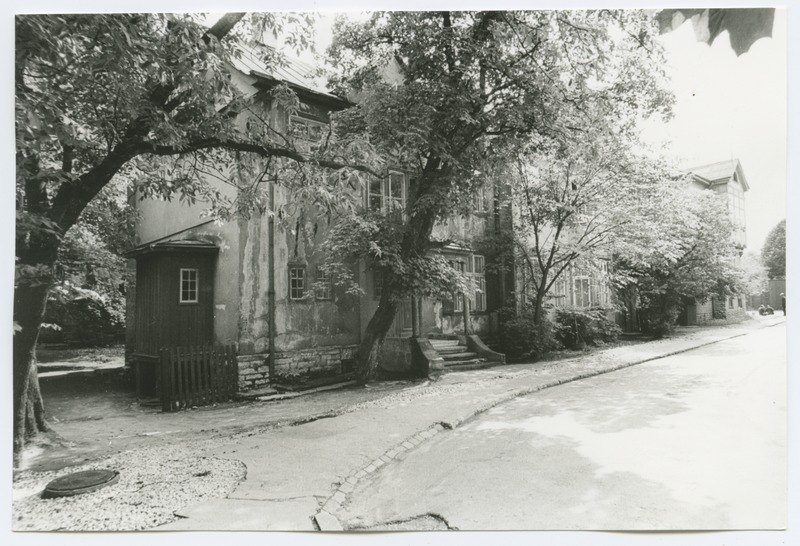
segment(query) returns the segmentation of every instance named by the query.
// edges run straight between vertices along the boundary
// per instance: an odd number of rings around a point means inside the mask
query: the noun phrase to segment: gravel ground
[[[53,472],[18,472],[13,479],[12,502],[13,531],[127,531],[147,529],[176,520],[175,511],[208,499],[226,497],[245,476],[247,468],[238,461],[193,456],[187,448],[174,445],[133,450],[81,466]],[[40,494],[51,480],[70,473],[90,469],[104,469],[119,470],[120,477],[117,483],[94,492],[70,497],[43,499]]]

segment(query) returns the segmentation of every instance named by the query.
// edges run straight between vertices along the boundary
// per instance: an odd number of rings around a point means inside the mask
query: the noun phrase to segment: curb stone
[[[467,417],[458,417],[433,424],[427,428],[403,440],[367,464],[351,473],[339,483],[333,493],[324,501],[320,510],[313,518],[321,531],[344,531],[342,524],[334,514],[347,502],[348,494],[354,490],[358,482],[376,472],[389,461],[401,458],[403,454],[414,449],[427,440],[446,430],[453,430],[481,414],[495,407],[520,397],[572,382],[610,373],[634,366],[680,354],[728,340],[747,335],[751,332],[744,332],[701,343],[693,346],[622,364],[599,369],[561,379],[555,380],[533,387],[514,390],[497,397],[487,403],[468,412]],[[771,324],[766,327],[775,326]]]

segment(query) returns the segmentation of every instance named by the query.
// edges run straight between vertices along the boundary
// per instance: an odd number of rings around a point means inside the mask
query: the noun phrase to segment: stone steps
[[[459,361],[472,360],[478,357],[477,353],[467,351],[466,347],[462,347],[463,351],[447,353],[439,352],[440,356],[444,359],[446,364],[449,361]]]
[[[458,339],[431,339],[430,343],[444,361],[445,368],[452,371],[478,369],[486,367],[490,364],[483,359],[478,357],[477,353],[469,351],[468,347],[459,343]]]
[[[445,371],[464,371],[489,368],[495,364],[482,359],[472,359],[474,360],[445,362]]]

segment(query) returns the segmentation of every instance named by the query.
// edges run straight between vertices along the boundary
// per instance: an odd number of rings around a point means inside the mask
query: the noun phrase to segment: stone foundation
[[[285,381],[290,381],[302,377],[318,377],[343,373],[342,361],[354,358],[358,345],[322,347],[276,353],[275,366],[275,372],[278,379]],[[269,386],[269,373],[268,352],[258,354],[238,356],[239,381],[239,391],[245,391]]]

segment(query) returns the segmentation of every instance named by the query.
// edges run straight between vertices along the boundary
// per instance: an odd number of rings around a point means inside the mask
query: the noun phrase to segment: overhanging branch
[[[148,154],[160,156],[178,155],[202,150],[219,149],[252,153],[264,157],[271,157],[286,158],[304,164],[314,164],[320,167],[335,170],[350,169],[369,174],[381,178],[385,176],[364,165],[325,159],[320,159],[307,156],[295,149],[267,145],[251,142],[212,138],[206,138],[190,142],[184,145],[176,146],[160,145],[155,143],[143,142],[136,147],[136,155]]]

